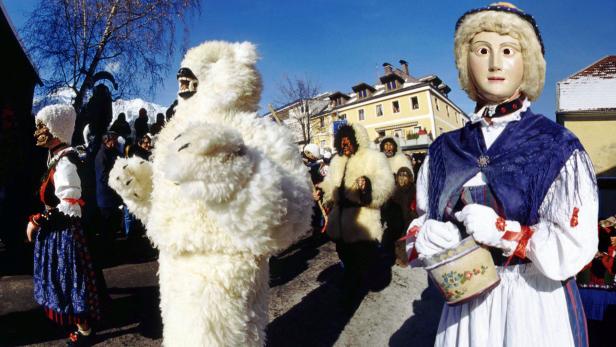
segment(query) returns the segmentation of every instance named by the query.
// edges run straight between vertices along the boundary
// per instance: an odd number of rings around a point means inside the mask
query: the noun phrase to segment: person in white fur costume
[[[412,170],[412,164],[410,160],[400,149],[399,141],[397,137],[391,137],[389,136],[382,139],[379,145],[379,148],[382,153],[384,153],[387,158],[388,162],[393,174],[396,175],[401,167],[406,167]]]
[[[255,112],[261,91],[261,79],[255,67],[257,56],[254,44],[211,41],[190,49],[183,60],[178,75],[180,96],[175,115],[159,134],[151,163],[137,158],[119,159],[110,175],[110,184],[122,197],[131,211],[146,224],[148,237],[160,251],[159,270],[164,346],[262,346],[265,341],[264,329],[268,321],[268,256],[287,247],[310,228],[311,183],[289,131],[273,122],[258,117]]]
[[[356,299],[362,298],[360,289],[365,289],[366,285],[372,285],[375,278],[370,278],[371,270],[375,268],[379,255],[379,245],[383,236],[383,227],[381,221],[381,207],[390,198],[394,188],[394,180],[385,156],[376,150],[371,149],[366,129],[358,124],[342,125],[335,134],[334,145],[338,154],[332,159],[328,175],[320,185],[323,195],[324,206],[330,207],[326,232],[329,237],[336,242],[336,249],[344,267],[343,299],[345,304],[357,304]]]

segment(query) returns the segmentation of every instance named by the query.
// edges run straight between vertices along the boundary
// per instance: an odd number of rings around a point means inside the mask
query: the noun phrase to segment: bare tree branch
[[[293,120],[300,128],[302,137],[304,143],[308,143],[311,139],[310,128],[310,118],[319,110],[314,105],[314,100],[320,93],[318,84],[309,78],[300,78],[296,76],[292,78],[287,75],[282,83],[278,87],[280,96],[276,101],[279,106],[289,105],[293,107],[289,111],[289,118]]]
[[[178,43],[175,39],[176,21],[183,23],[186,16],[200,9],[199,0],[57,0],[52,1],[42,0],[30,15],[23,29],[25,42],[41,71],[45,73],[44,83],[46,94],[67,86],[76,91],[76,97],[73,105],[78,112],[91,85],[91,77],[97,72],[105,68],[106,64],[118,66],[118,70],[113,72],[116,81],[122,85],[116,97],[138,94],[145,89],[151,92],[161,83],[170,63],[171,58]]]

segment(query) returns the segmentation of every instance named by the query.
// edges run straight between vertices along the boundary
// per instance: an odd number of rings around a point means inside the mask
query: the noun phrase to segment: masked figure
[[[531,101],[538,98],[544,84],[545,66],[541,36],[532,16],[507,3],[498,3],[468,12],[457,22],[455,36],[455,56],[461,86],[478,105],[465,127],[442,135],[435,140],[419,173],[417,183],[417,206],[420,216],[412,222],[410,228],[419,227],[416,242],[407,244],[409,252],[414,245],[421,259],[453,246],[462,238],[469,235],[492,252],[500,282],[495,288],[462,304],[443,308],[435,346],[587,346],[585,319],[574,275],[593,258],[597,248],[596,224],[598,209],[596,179],[589,157],[576,137],[566,129],[531,110]]]

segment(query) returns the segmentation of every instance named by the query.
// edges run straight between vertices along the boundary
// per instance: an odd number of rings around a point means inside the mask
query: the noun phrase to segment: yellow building
[[[565,79],[557,83],[557,111],[556,116],[557,122],[572,131],[579,139],[592,160],[597,177],[599,192],[599,218],[606,218],[616,213],[616,56],[607,56]]]
[[[417,79],[409,74],[407,62],[400,60],[401,69],[397,69],[387,63],[383,64],[384,72],[375,86],[363,82],[356,84],[348,94],[339,91],[329,95],[330,105],[325,110],[311,118],[311,142],[323,148],[333,148],[333,122],[340,120],[362,124],[368,131],[369,137],[376,142],[384,136],[397,136],[404,150],[425,150],[433,138],[445,132],[462,127],[467,121],[466,115],[446,96],[451,89],[434,74]]]
[[[597,176],[602,177],[607,176],[616,178],[616,56],[607,56],[565,79],[557,83],[557,122],[572,131],[580,140],[592,159]]]

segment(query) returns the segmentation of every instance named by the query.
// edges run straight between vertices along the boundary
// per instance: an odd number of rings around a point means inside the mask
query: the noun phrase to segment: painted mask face
[[[51,141],[53,137],[49,130],[45,124],[37,121],[35,131],[33,135],[35,139],[36,143],[36,146],[43,147],[44,147]]]
[[[384,154],[388,157],[393,157],[395,154],[395,145],[388,141],[383,144],[383,150]]]
[[[398,187],[403,188],[408,187],[411,183],[411,177],[408,172],[400,169],[396,175],[396,183]]]
[[[342,154],[348,157],[355,153],[355,149],[351,141],[348,137],[343,137],[341,140]]]
[[[519,88],[522,82],[524,70],[521,46],[518,40],[508,35],[503,35],[493,32],[481,32],[472,39],[469,54],[469,71],[480,98],[485,102],[491,104],[497,104],[516,97],[520,95]]]

